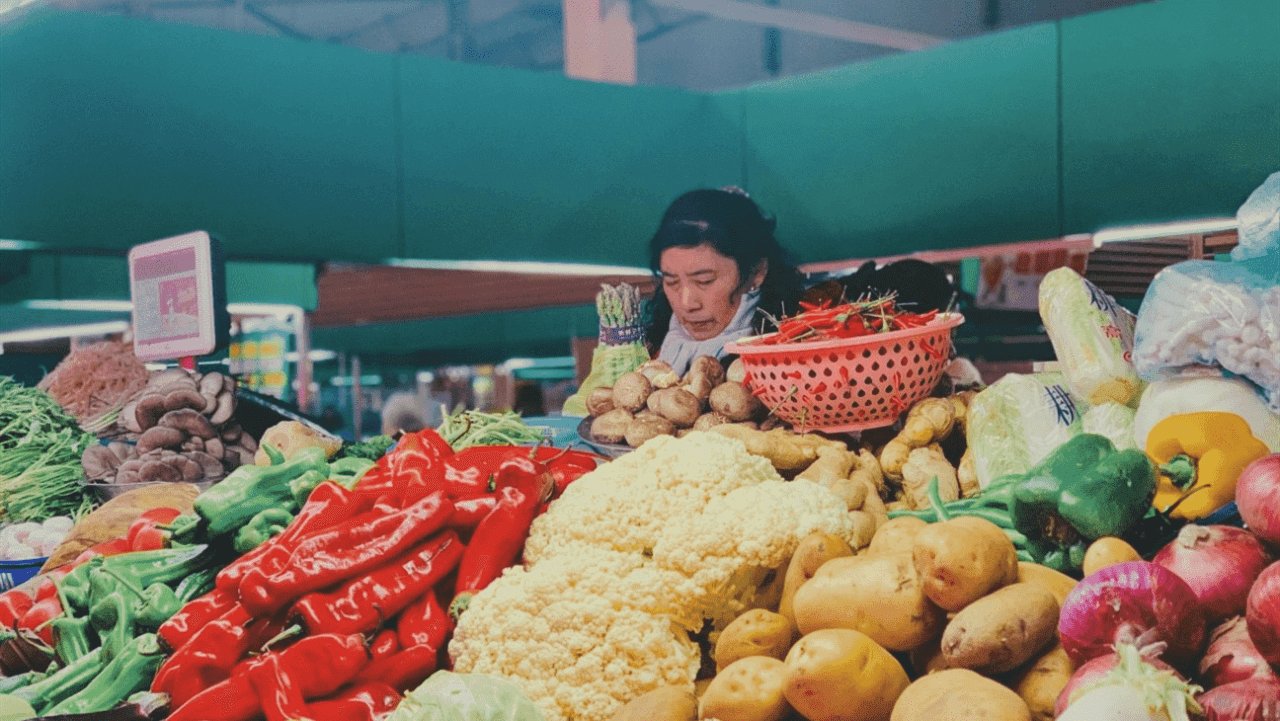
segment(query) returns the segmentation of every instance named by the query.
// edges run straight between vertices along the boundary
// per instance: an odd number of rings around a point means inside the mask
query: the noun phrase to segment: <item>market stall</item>
[[[259,406],[229,372],[146,367],[125,342],[78,347],[35,388],[0,378],[0,626],[0,710],[16,718],[328,721],[509,718],[524,721],[863,721],[962,719],[1268,719],[1280,714],[1280,563],[1280,349],[1279,174],[1245,203],[1232,262],[1186,261],[1158,275],[1136,316],[1069,267],[1048,272],[1039,287],[1039,312],[1057,356],[1050,369],[982,384],[953,367],[952,333],[965,319],[954,311],[909,312],[890,295],[809,301],[767,333],[736,341],[731,365],[703,355],[679,375],[624,331],[639,325],[634,288],[607,288],[600,294],[601,344],[578,403],[585,414],[570,448],[513,413],[449,412],[440,426],[345,444],[306,419]]]

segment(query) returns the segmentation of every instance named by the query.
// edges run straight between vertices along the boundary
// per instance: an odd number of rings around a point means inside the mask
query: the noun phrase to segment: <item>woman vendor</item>
[[[725,344],[768,329],[761,325],[768,315],[776,317],[795,312],[802,290],[802,278],[774,237],[775,224],[744,191],[736,188],[694,190],[677,198],[667,209],[650,244],[650,263],[660,286],[653,304],[653,320],[648,339],[661,357],[683,376],[693,359],[703,354],[723,358]]]

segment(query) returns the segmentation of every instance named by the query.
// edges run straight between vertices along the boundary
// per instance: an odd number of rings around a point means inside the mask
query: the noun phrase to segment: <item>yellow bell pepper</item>
[[[1173,518],[1192,520],[1204,518],[1234,500],[1236,485],[1239,475],[1251,462],[1269,453],[1268,447],[1254,436],[1248,423],[1237,414],[1225,412],[1199,412],[1170,416],[1157,423],[1148,435],[1146,451],[1160,469],[1153,505],[1158,511],[1167,512]]]

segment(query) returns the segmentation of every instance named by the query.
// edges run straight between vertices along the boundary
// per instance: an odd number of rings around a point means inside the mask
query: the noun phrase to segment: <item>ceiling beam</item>
[[[947,42],[946,38],[911,32],[830,16],[756,4],[739,0],[647,0],[650,4],[688,12],[714,16],[722,19],[859,43],[902,50],[920,50]]]

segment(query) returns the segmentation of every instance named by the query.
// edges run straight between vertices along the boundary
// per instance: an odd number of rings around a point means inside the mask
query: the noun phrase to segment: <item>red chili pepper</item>
[[[439,603],[434,590],[429,590],[422,597],[415,601],[402,612],[397,622],[396,631],[400,648],[406,648],[419,645],[426,645],[438,650],[443,648],[454,626],[453,621],[445,610]]]
[[[125,537],[132,550],[155,550],[151,548],[144,549],[138,548],[138,537],[146,532],[150,538],[151,532],[158,532],[158,526],[169,524],[175,520],[181,513],[179,509],[165,507],[148,510],[139,515],[130,526]],[[163,532],[160,533],[163,541]],[[155,548],[165,547],[162,545]]]
[[[157,633],[161,641],[171,650],[177,650],[187,643],[194,635],[208,623],[221,617],[237,605],[236,597],[231,593],[216,589],[188,603],[173,616],[159,627]]]
[[[387,628],[379,632],[374,638],[369,647],[369,651],[372,658],[376,659],[386,657],[392,655],[400,650],[401,646],[395,629]]]
[[[384,682],[366,682],[351,686],[324,700],[310,703],[308,707],[308,717],[314,721],[373,721],[395,710],[403,697],[393,688]]]
[[[31,608],[35,604],[35,600],[21,589],[15,588],[0,594],[0,627],[7,629],[13,629],[16,625]]]
[[[283,670],[278,654],[267,654],[255,662],[250,664],[242,671],[256,694],[264,717],[268,721],[310,721],[304,698],[296,676]]]
[[[251,650],[279,632],[280,622],[269,619],[255,618],[238,603],[217,619],[208,623],[193,635],[189,641],[170,656],[159,669],[152,684],[152,691],[170,695],[172,707],[177,708],[205,688],[227,679],[235,665]]]
[[[553,479],[555,487],[553,497],[558,498],[569,485],[585,474],[595,470],[599,464],[600,457],[594,454],[571,450],[567,450],[547,459],[538,458],[545,463]]]
[[[92,559],[98,557],[104,557],[117,555],[132,551],[127,538],[117,538],[97,544],[85,550],[73,561],[73,565],[79,565]]]
[[[445,461],[453,455],[453,450],[434,430],[425,429],[417,433],[408,434],[401,438],[394,451],[384,457],[388,462],[384,465],[377,465],[356,485],[355,494],[377,498],[386,495],[406,506],[438,490],[446,490],[445,477]]]
[[[131,546],[131,551],[146,551],[159,550],[165,548],[168,542],[168,536],[157,527],[152,527],[141,529],[134,536]]]
[[[285,569],[270,575],[255,567],[247,572],[239,587],[241,602],[256,614],[274,612],[307,593],[335,585],[379,566],[388,558],[405,552],[447,524],[453,508],[442,492],[436,492],[401,511],[372,518],[360,517],[313,535],[300,542]]]
[[[460,499],[479,497],[493,492],[491,485],[501,465],[512,458],[529,458],[530,448],[516,446],[475,446],[461,450],[444,461],[446,489],[451,498]]]
[[[502,488],[499,504],[477,527],[459,565],[454,597],[449,610],[455,620],[465,608],[473,595],[486,587],[514,562],[526,539],[541,499],[513,487]]]
[[[58,584],[67,572],[58,572],[54,571],[41,577],[35,588],[34,599],[37,602],[57,596],[57,592]]]
[[[439,667],[439,653],[437,649],[423,645],[407,647],[393,656],[371,662],[355,679],[355,683],[378,682],[387,684],[398,691],[405,691],[416,688]]]
[[[48,622],[62,614],[62,607],[58,597],[54,596],[33,603],[22,616],[17,625],[18,629],[32,633],[48,646],[53,646],[54,642],[52,625]]]
[[[454,512],[450,517],[449,527],[459,530],[469,531],[474,529],[480,522],[497,504],[497,496],[495,494],[472,498],[462,499],[454,502]]]
[[[445,531],[419,547],[366,575],[362,576],[331,592],[307,594],[294,605],[291,616],[300,622],[309,633],[339,633],[352,634],[367,633],[398,614],[411,603],[430,589],[456,566],[463,553],[462,545],[454,531]]]
[[[215,582],[217,588],[235,592],[249,569],[257,567],[270,575],[283,569],[298,544],[305,538],[370,510],[373,506],[373,498],[358,497],[336,482],[326,480],[315,488],[296,517],[283,532],[230,564],[217,575]]]

